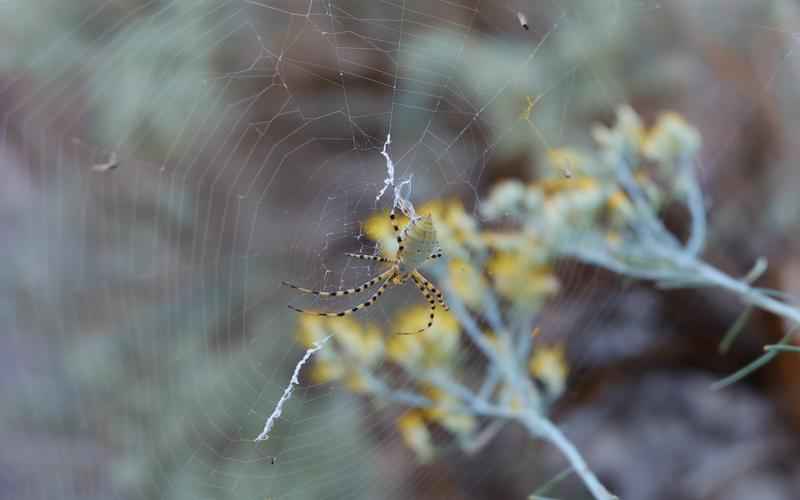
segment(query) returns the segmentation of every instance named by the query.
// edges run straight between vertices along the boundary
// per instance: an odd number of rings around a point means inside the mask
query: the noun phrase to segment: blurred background
[[[733,276],[744,276],[760,256],[771,264],[759,284],[799,294],[800,93],[800,7],[794,0],[435,1],[313,0],[7,0],[0,3],[0,423],[0,499],[154,499],[523,498],[566,466],[559,454],[510,426],[476,457],[445,451],[434,464],[418,465],[393,428],[394,416],[334,387],[302,383],[268,443],[253,444],[303,351],[294,340],[294,317],[285,307],[294,298],[279,286],[281,279],[329,289],[357,283],[367,270],[346,265],[342,252],[370,249],[359,222],[388,204],[374,200],[387,174],[381,151],[389,134],[398,179],[410,178],[414,201],[457,196],[472,212],[498,178],[535,179],[547,148],[589,145],[591,125],[611,122],[616,107],[627,102],[648,121],[665,109],[682,113],[703,135],[700,177],[709,201],[710,234],[705,258]],[[623,499],[800,499],[800,357],[784,354],[749,378],[721,392],[708,385],[747,363],[784,334],[786,324],[756,311],[727,355],[718,353],[718,343],[744,305],[717,290],[665,291],[572,263],[561,308],[550,311],[555,336],[566,341],[573,379],[554,416],[604,483]],[[572,477],[551,493],[558,498],[587,498]],[[389,300],[370,314],[380,323],[408,296]]]

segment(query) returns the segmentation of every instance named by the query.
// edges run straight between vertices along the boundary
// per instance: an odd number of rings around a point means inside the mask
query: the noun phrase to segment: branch
[[[532,434],[548,441],[558,448],[567,459],[576,473],[597,500],[620,500],[616,496],[610,493],[602,484],[588,466],[583,458],[575,447],[551,421],[534,413],[520,413],[518,419]]]
[[[269,434],[275,422],[282,414],[283,405],[290,399],[293,392],[294,386],[299,385],[299,374],[301,369],[314,353],[321,349],[324,345],[333,335],[329,335],[320,341],[314,343],[312,347],[307,349],[305,354],[295,367],[292,377],[283,394],[272,413],[268,418],[262,431],[253,441],[264,441],[269,439]]]

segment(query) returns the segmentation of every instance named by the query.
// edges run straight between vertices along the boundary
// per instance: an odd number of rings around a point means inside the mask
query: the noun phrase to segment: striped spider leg
[[[435,318],[435,311],[437,303],[427,286],[416,276],[420,274],[415,271],[411,276],[416,286],[428,302],[430,306],[429,321],[425,327],[412,332],[397,332],[398,335],[412,335],[424,332],[432,326]]]
[[[300,313],[308,313],[320,316],[330,316],[340,317],[352,314],[375,303],[385,290],[391,281],[397,275],[393,274],[385,279],[376,292],[366,301],[348,310],[337,312],[314,312],[308,311],[289,305],[288,307],[293,310]],[[393,268],[388,270],[372,280],[379,279],[395,270]],[[301,290],[300,288],[289,285],[295,288]]]
[[[446,312],[449,308],[444,300],[443,293],[439,290],[426,278],[422,274],[415,270],[414,275],[429,291],[435,295],[438,303]],[[430,258],[436,258],[435,256]],[[438,255],[441,256],[441,254]]]
[[[401,285],[411,279],[430,305],[431,309],[427,326],[415,332],[405,332],[401,334],[413,334],[425,332],[434,324],[436,306],[448,310],[441,292],[426,278],[417,269],[428,260],[439,258],[443,255],[439,248],[431,216],[413,217],[401,232],[398,226],[394,207],[390,212],[390,219],[398,245],[398,251],[395,259],[378,256],[347,253],[350,257],[390,264],[389,268],[378,275],[354,288],[332,292],[304,288],[287,282],[282,283],[303,293],[326,297],[335,297],[363,292],[380,282],[380,287],[369,299],[347,310],[336,312],[318,312],[304,310],[290,305],[289,308],[297,312],[325,316],[334,316],[339,317],[349,315],[374,304],[388,287]]]

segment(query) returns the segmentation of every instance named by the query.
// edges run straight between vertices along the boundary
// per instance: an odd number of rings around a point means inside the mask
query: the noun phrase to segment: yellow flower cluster
[[[459,404],[456,399],[442,390],[429,386],[424,386],[421,393],[434,404],[427,408],[408,410],[398,418],[397,424],[404,441],[409,448],[416,454],[419,461],[423,463],[429,462],[433,458],[434,450],[430,429],[434,425],[438,425],[452,434],[459,435],[467,435],[473,433],[478,425],[475,417]]]
[[[701,147],[701,137],[698,131],[690,125],[677,113],[667,112],[660,115],[653,126],[647,130],[633,109],[628,106],[623,106],[617,110],[617,122],[613,127],[597,126],[593,129],[593,134],[608,164],[613,165],[621,159],[630,163],[632,168],[636,169],[642,160],[657,164],[663,174],[674,175],[674,168],[683,160],[695,156]]]
[[[529,365],[530,373],[545,385],[547,396],[552,399],[556,398],[564,392],[568,371],[568,367],[563,346],[557,345],[555,346],[538,346],[530,360]]]
[[[431,461],[434,455],[434,451],[430,432],[425,422],[424,416],[420,410],[411,410],[404,413],[397,421],[397,425],[404,442],[416,455],[418,460],[422,463],[427,463]]]
[[[674,173],[679,163],[696,155],[701,143],[699,133],[676,113],[663,113],[651,128],[646,128],[637,114],[630,107],[624,106],[618,110],[616,123],[611,127],[598,125],[592,131],[599,149],[595,157],[566,148],[550,149],[544,160],[548,166],[539,180],[526,184],[516,180],[501,181],[493,189],[480,211],[490,221],[511,221],[517,224],[504,235],[489,233],[489,244],[500,250],[516,250],[518,262],[532,263],[539,259],[549,263],[557,249],[574,244],[589,231],[602,231],[610,245],[620,244],[624,233],[638,215],[633,203],[617,181],[616,171],[623,165],[631,170],[633,182],[637,183],[646,201],[656,210],[672,196],[681,195],[681,184],[673,182],[667,190],[658,184],[671,184],[667,180],[682,179]]]
[[[434,324],[427,331],[414,335],[391,335],[386,341],[386,352],[389,359],[409,371],[425,370],[448,365],[457,353],[460,339],[460,325],[450,311],[438,310]],[[407,309],[398,314],[392,326],[392,332],[414,331],[425,325],[428,320],[429,306],[419,305]]]
[[[701,144],[701,138],[699,132],[685,121],[678,113],[668,112],[660,116],[653,127],[645,134],[642,140],[641,150],[647,158],[664,165],[672,164],[685,158],[694,156],[699,151]]]
[[[433,424],[437,424],[454,434],[468,434],[474,431],[476,426],[476,420],[453,396],[437,388],[430,386],[424,386],[423,393],[427,398],[433,402],[432,406],[423,410],[422,412],[426,421]]]
[[[326,317],[303,315],[299,321],[297,339],[304,347],[309,348],[329,335],[333,335],[333,346],[318,351],[311,372],[311,379],[317,383],[340,381],[353,392],[365,392],[368,388],[364,376],[384,358],[384,344],[381,330],[375,325],[364,326],[350,317]]]
[[[530,256],[524,253],[510,252],[496,252],[487,263],[487,272],[491,278],[497,293],[504,298],[515,303],[531,305],[536,304],[556,294],[560,290],[559,282],[550,265],[546,264],[541,264],[529,258]]]
[[[453,290],[464,303],[472,310],[479,310],[488,287],[488,281],[479,269],[470,261],[457,258],[449,260],[448,269],[448,277],[451,282],[451,286]]]
[[[443,275],[447,288],[470,310],[480,316],[491,294],[501,299],[501,306],[536,315],[545,301],[559,293],[560,284],[554,270],[554,260],[592,230],[611,247],[624,243],[638,214],[636,206],[619,184],[615,170],[624,161],[646,199],[655,209],[666,197],[659,174],[670,172],[676,164],[695,154],[700,146],[700,135],[677,114],[663,113],[649,130],[630,107],[621,107],[614,127],[597,126],[592,132],[599,149],[593,156],[565,148],[549,150],[545,159],[548,169],[535,183],[509,179],[496,184],[479,208],[487,226],[482,227],[459,201],[435,200],[416,208],[417,214],[432,215],[439,243],[446,257]],[[361,323],[350,317],[339,318],[301,317],[297,340],[307,347],[331,334],[335,340],[315,355],[312,376],[316,382],[338,381],[354,392],[370,393],[378,376],[375,372],[390,364],[410,374],[419,393],[433,403],[431,407],[412,409],[396,421],[404,440],[423,462],[431,460],[434,455],[430,427],[436,425],[453,434],[470,434],[476,426],[475,418],[457,403],[457,399],[426,383],[426,376],[435,373],[460,381],[459,351],[461,344],[461,325],[453,314],[438,308],[433,326],[418,335],[392,335],[396,332],[415,331],[428,322],[429,306],[423,303],[399,312],[389,330]],[[530,374],[543,385],[542,403],[557,397],[564,392],[568,369],[562,346],[537,346],[528,364]],[[365,234],[379,245],[383,255],[393,259],[397,250],[396,236],[386,212],[373,215],[362,225]],[[499,394],[512,408],[522,402],[510,387],[500,386]],[[485,334],[489,343],[502,352],[501,343],[490,333]],[[398,213],[398,225],[403,228],[409,221]]]

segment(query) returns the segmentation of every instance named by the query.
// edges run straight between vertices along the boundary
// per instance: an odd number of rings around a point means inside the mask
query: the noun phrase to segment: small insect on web
[[[521,12],[517,12],[517,18],[519,22],[521,27],[525,29],[526,31],[529,30],[529,26],[527,18],[527,16]]]
[[[364,292],[380,282],[380,287],[371,297],[361,304],[340,312],[320,312],[308,311],[289,305],[290,309],[298,312],[323,316],[344,316],[352,314],[375,303],[388,287],[400,285],[411,279],[430,305],[429,321],[425,327],[413,332],[397,332],[401,335],[418,334],[427,330],[434,324],[436,305],[448,310],[442,294],[432,283],[419,272],[418,268],[430,259],[436,259],[442,257],[431,215],[417,216],[409,213],[401,206],[403,213],[409,217],[409,222],[402,231],[398,227],[395,209],[391,210],[389,215],[399,247],[395,259],[378,256],[347,253],[347,255],[362,260],[371,260],[391,265],[388,269],[364,283],[354,288],[332,292],[303,288],[284,281],[283,284],[302,292],[324,297],[335,297]]]

